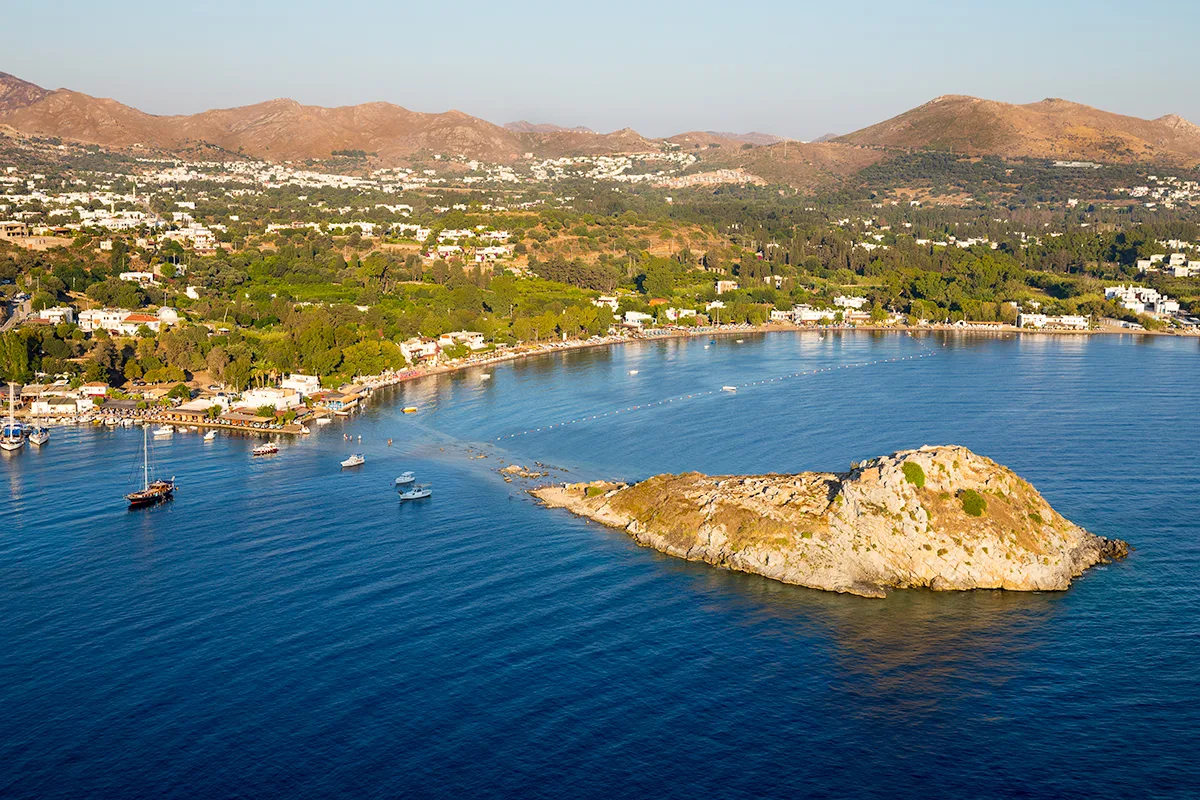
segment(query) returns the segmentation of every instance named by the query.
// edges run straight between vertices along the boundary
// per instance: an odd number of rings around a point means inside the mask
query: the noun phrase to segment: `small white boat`
[[[307,435],[311,433],[311,430],[305,425],[301,425],[300,430],[301,435]]]
[[[346,459],[340,462],[342,468],[346,468],[359,466],[365,463],[365,457],[361,454],[353,454]]]
[[[632,376],[635,375],[639,374],[639,370],[634,369],[629,371],[628,374]]]
[[[162,425],[152,431],[155,438],[164,438],[172,436],[174,431],[173,427],[165,425]]]
[[[399,493],[399,498],[402,502],[406,501],[424,499],[430,497],[432,493],[432,487],[428,484],[414,485],[410,490]]]
[[[330,417],[322,417],[316,420],[316,425],[326,425],[331,424],[332,420]]]
[[[206,441],[214,441],[218,433],[214,430],[210,430],[204,435],[203,440]]]
[[[263,456],[273,454],[278,452],[278,448],[276,444],[272,442],[268,442],[257,446],[252,449],[252,456]]]
[[[492,376],[490,373],[483,373],[480,377],[481,380],[490,380]]]
[[[48,429],[44,427],[37,427],[33,429],[28,438],[31,444],[39,447],[47,443],[50,438],[50,433]]]
[[[725,392],[736,393],[738,387],[730,385],[721,386],[721,390]]]
[[[395,485],[400,486],[412,484],[415,480],[415,474],[411,471],[406,471],[395,479]]]
[[[135,422],[133,418],[126,418],[121,421],[121,426],[126,428],[130,428],[134,426]]]
[[[744,339],[737,339],[736,342],[737,343],[739,344],[744,343]]]

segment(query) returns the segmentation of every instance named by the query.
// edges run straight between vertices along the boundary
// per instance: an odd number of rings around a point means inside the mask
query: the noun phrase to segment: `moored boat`
[[[407,406],[402,409],[404,414],[416,413],[419,409],[415,406]]]
[[[48,442],[50,438],[50,431],[45,427],[38,426],[32,429],[32,432],[28,435],[29,442],[33,445],[40,447]]]
[[[210,430],[204,435],[203,440],[207,442],[215,440],[217,433],[215,430]]]
[[[252,449],[252,456],[263,456],[277,453],[279,449],[277,445],[273,442],[268,442],[257,446]]]
[[[159,427],[154,429],[153,434],[155,438],[164,438],[172,436],[174,432],[174,428],[167,425],[160,425]]]
[[[340,462],[342,468],[346,468],[359,466],[365,463],[365,457],[361,454],[355,454]]]
[[[17,423],[13,414],[15,406],[15,396],[12,382],[9,386],[9,410],[8,419],[0,434],[0,450],[13,451],[21,449],[24,445],[25,438],[22,426]]]
[[[177,487],[174,477],[169,480],[151,480],[148,453],[148,433],[147,428],[143,428],[143,488],[125,495],[131,509],[157,504],[171,498]]]
[[[412,487],[412,488],[399,494],[399,498],[402,502],[407,501],[423,499],[430,497],[432,493],[432,486],[429,484],[419,484]]]
[[[412,484],[415,480],[415,474],[411,471],[406,471],[395,479],[395,485],[400,486]]]

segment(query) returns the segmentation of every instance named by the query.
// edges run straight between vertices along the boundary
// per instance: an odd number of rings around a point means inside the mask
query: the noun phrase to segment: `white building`
[[[832,323],[837,312],[829,309],[816,309],[808,305],[800,305],[792,308],[792,317],[794,322],[799,323],[822,323],[827,324]]]
[[[1114,300],[1124,308],[1139,313],[1144,313],[1156,316],[1175,314],[1180,310],[1179,303],[1153,289],[1142,287],[1120,285],[1105,287],[1105,299]]]
[[[295,391],[303,397],[315,394],[320,391],[320,380],[318,376],[300,374],[298,373],[292,373],[285,377],[281,382],[281,388]]]
[[[300,393],[294,389],[270,387],[254,389],[243,392],[239,403],[242,407],[257,408],[268,405],[273,407],[277,410],[285,410],[297,407],[303,403]]]
[[[592,300],[592,304],[597,307],[608,307],[613,313],[617,312],[619,304],[618,298],[614,296],[601,296]]]
[[[652,315],[636,311],[627,311],[624,316],[624,324],[635,327],[640,328],[649,323],[653,322],[654,318]]]
[[[48,308],[40,312],[39,318],[56,325],[65,322],[70,323],[75,321],[74,311],[73,308],[64,306]]]
[[[735,291],[740,287],[736,281],[728,280],[720,280],[716,282],[715,290],[717,295],[720,295],[729,292]]]
[[[464,330],[447,333],[440,336],[438,342],[439,346],[444,347],[456,345],[463,345],[474,351],[486,348],[485,336],[482,332],[466,331]]]
[[[857,296],[842,296],[840,295],[834,298],[833,302],[836,307],[860,310],[868,303],[868,298]]]
[[[399,348],[407,361],[411,364],[416,364],[422,362],[436,362],[441,349],[436,340],[422,337],[415,337],[399,344]]]
[[[79,328],[87,333],[103,329],[111,334],[129,336],[136,335],[139,329],[143,326],[154,332],[158,332],[164,323],[158,316],[121,309],[89,309],[79,313]]]

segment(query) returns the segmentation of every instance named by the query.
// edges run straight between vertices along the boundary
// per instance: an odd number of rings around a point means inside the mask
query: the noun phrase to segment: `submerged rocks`
[[[849,473],[709,477],[698,473],[656,476],[634,485],[601,482],[544,487],[532,491],[542,502],[626,531],[639,543],[676,556],[809,587],[881,598],[892,588],[923,587],[943,591],[985,588],[1019,590],[1063,590],[1088,567],[1128,555],[1128,543],[1093,535],[1057,514],[1033,487],[1010,470],[961,446],[936,446],[901,452],[856,464]]]

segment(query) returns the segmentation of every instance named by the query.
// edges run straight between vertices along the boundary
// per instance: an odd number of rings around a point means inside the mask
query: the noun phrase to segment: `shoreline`
[[[764,335],[774,333],[813,333],[826,334],[883,333],[908,334],[915,337],[917,333],[951,333],[988,336],[1009,335],[1088,337],[1095,336],[1138,336],[1200,338],[1200,334],[1111,328],[1082,330],[1018,328],[1010,325],[979,327],[946,325],[917,327],[886,325],[803,326],[781,323],[768,323],[761,325],[747,324],[698,328],[672,328],[647,335],[611,335],[587,339],[516,345],[474,361],[444,364],[427,369],[413,369],[359,378],[354,384],[367,390],[357,408],[364,407],[374,392],[421,379],[486,368],[526,359],[594,348],[619,346],[633,343],[737,335]],[[134,417],[119,417],[115,426],[105,422],[109,415],[99,414],[83,418],[36,418],[23,410],[15,414],[17,418],[48,426],[91,425],[106,427],[120,427],[124,421],[132,420],[134,424],[157,424],[186,429],[192,427],[258,436],[285,435],[302,437],[308,435],[302,424],[292,423],[280,428],[264,429],[210,422],[172,420],[155,413]],[[305,422],[315,422],[318,417],[335,417],[334,411],[326,411],[306,418]]]
[[[812,327],[770,323],[762,325],[723,326],[692,329],[668,329],[662,333],[649,335],[597,337],[601,340],[569,340],[536,346],[534,350],[516,350],[520,345],[482,360],[466,363],[450,363],[422,371],[408,370],[374,385],[371,381],[375,376],[361,379],[359,384],[374,390],[399,385],[410,381],[557,353],[646,342],[744,334],[759,335],[774,333],[878,333],[915,334],[919,332],[932,333],[955,333],[980,335],[1085,336],[1158,336],[1189,338],[1200,338],[1200,334],[1106,328],[1097,330],[1033,329],[1011,326],[980,328],[976,327],[934,326],[919,327],[876,325]]]

